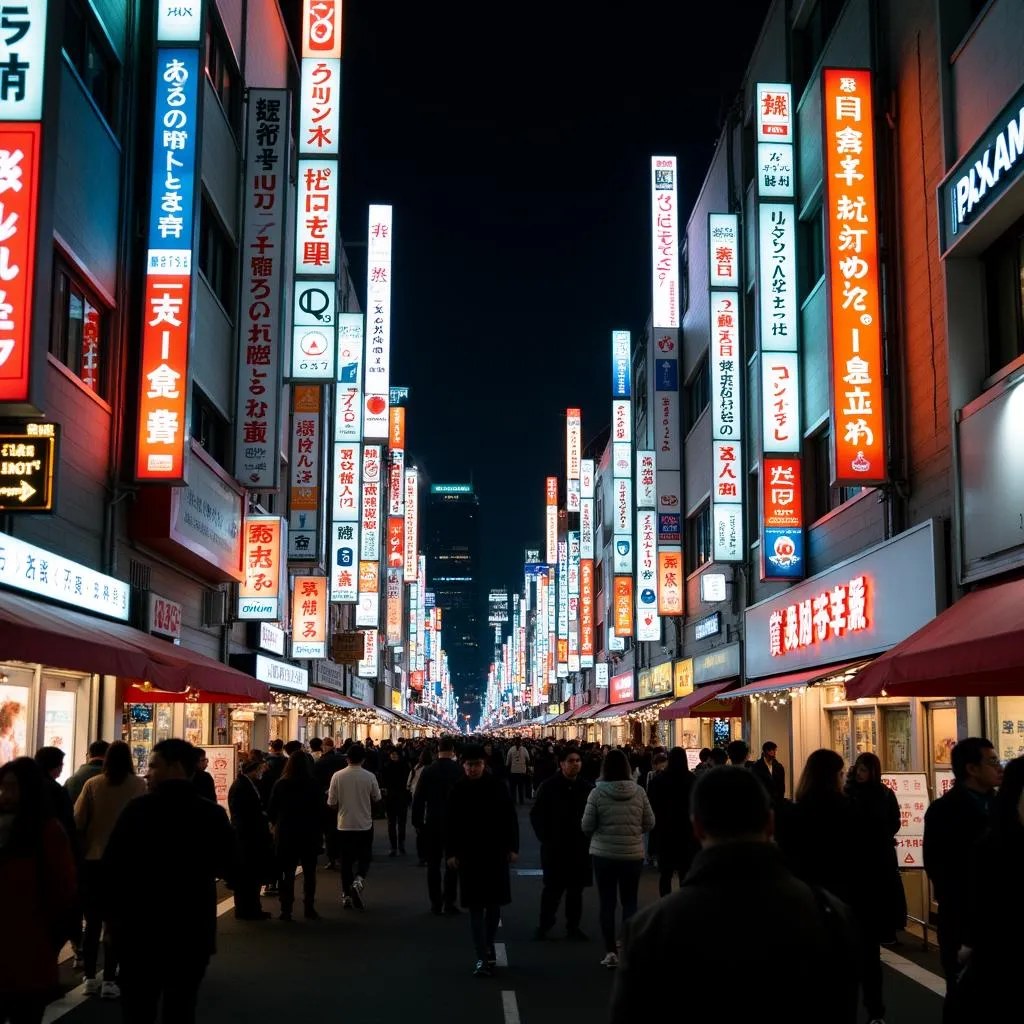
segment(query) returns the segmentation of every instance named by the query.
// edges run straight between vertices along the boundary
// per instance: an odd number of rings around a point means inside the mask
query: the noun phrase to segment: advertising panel
[[[616,330],[612,332],[612,398],[630,398],[631,392],[631,336],[629,331]]]
[[[654,156],[651,161],[652,207],[652,241],[653,327],[658,328],[678,328],[680,314],[679,291],[679,220],[677,192],[677,162],[675,156]]]
[[[357,663],[356,674],[360,677],[366,679],[376,679],[379,665],[378,658],[378,630],[374,629],[363,630],[364,642],[363,658]]]
[[[641,674],[638,690],[638,699],[642,700],[673,695],[673,668],[671,662],[666,662],[652,667],[645,675]]]
[[[609,704],[615,704],[629,703],[634,700],[634,672],[630,670],[611,677],[609,685]]]
[[[738,215],[729,213],[709,213],[708,237],[709,241],[709,272],[711,288],[735,289],[739,287],[739,232]]]
[[[349,444],[334,443],[333,454],[332,521],[337,522],[358,522],[360,517],[360,499],[361,446],[357,444]]]
[[[581,497],[583,500],[595,498],[595,473],[594,460],[590,459],[581,459]]]
[[[614,493],[614,508],[613,531],[616,536],[631,536],[632,530],[632,481],[627,478],[620,478],[613,481]]]
[[[796,352],[764,352],[761,361],[762,389],[762,449],[767,454],[799,453],[801,446],[799,368],[799,358]]]
[[[361,313],[340,313],[336,315],[337,327],[337,369],[335,391],[335,441],[361,441],[362,375],[364,319]],[[303,282],[297,282],[297,288],[300,292],[307,287]]]
[[[378,562],[380,559],[380,510],[382,446],[369,444],[363,446],[361,519],[360,526],[360,559]]]
[[[509,593],[505,590],[499,590],[491,589],[488,596],[488,623],[492,625],[509,623]]]
[[[391,569],[404,570],[405,562],[404,546],[405,534],[405,524],[404,517],[398,516],[391,516],[388,520],[387,553],[387,567]]]
[[[631,444],[633,437],[632,409],[630,400],[612,400],[612,443]],[[631,463],[627,469],[628,474],[631,469]]]
[[[390,516],[404,518],[404,485],[405,451],[392,448],[389,453],[388,474],[388,512]]]
[[[594,651],[594,562],[590,558],[581,560],[580,571],[579,639],[581,669],[593,667]]]
[[[746,370],[743,360],[740,339],[739,297],[736,291],[712,291],[710,295],[711,349],[709,365],[712,419],[712,438],[737,440],[741,437],[742,411],[740,396],[742,377]]]
[[[637,514],[636,567],[636,602],[638,615],[642,618],[642,613],[646,611],[657,612],[657,558],[656,535],[656,512],[649,510],[639,510]]]
[[[789,83],[757,83],[755,100],[758,181],[757,194],[761,197],[793,198],[795,193],[794,150],[794,124],[792,114],[792,89]]]
[[[358,598],[358,522],[332,522],[331,531],[331,585],[330,600],[333,602],[355,604]]]
[[[293,411],[292,415],[289,475],[289,505],[288,558],[297,561],[308,560],[319,561],[320,549],[318,538],[320,518],[321,416],[321,388],[298,385],[291,388]]]
[[[658,613],[662,616],[679,616],[684,615],[682,549],[673,547],[661,547],[658,551]]]
[[[577,408],[568,408],[566,414],[567,431],[566,435],[567,475],[567,480],[578,480],[580,476],[581,446],[581,410]]]
[[[364,436],[368,439],[387,439],[389,432],[391,299],[392,275],[393,213],[391,205],[371,205],[369,209],[368,229],[367,306],[367,334],[365,372]]]
[[[292,629],[291,658],[296,659],[319,659],[327,657],[328,583],[327,577],[299,576],[295,578],[292,598]]]
[[[632,585],[633,581],[631,576],[615,576],[613,586],[613,628],[615,636],[622,638],[632,636],[633,630],[633,604]]]
[[[713,560],[724,562],[739,562],[744,560],[744,540],[743,511],[742,505],[714,503],[712,507],[713,553]]]
[[[758,261],[761,349],[765,352],[796,352],[798,347],[798,312],[796,246],[796,212],[793,204],[765,202],[758,206]]]
[[[243,519],[243,557],[244,579],[239,583],[237,617],[241,620],[262,620],[275,621],[282,618],[281,599],[286,592],[287,580],[287,561],[284,548],[284,538],[287,531],[282,519],[274,516],[252,515]]]
[[[582,559],[595,558],[594,524],[594,510],[595,502],[593,498],[585,498],[581,500],[580,517],[580,553]]]
[[[413,583],[417,582],[418,564],[418,473],[416,469],[405,469],[405,488],[404,549],[404,582]]]
[[[804,577],[801,460],[765,457],[762,464],[763,493],[762,498],[762,579],[798,579]]]
[[[331,279],[296,281],[293,288],[293,325],[289,377],[294,380],[329,382],[336,379],[337,359],[337,330],[336,285]]]
[[[655,462],[655,451],[642,450],[636,452],[636,505],[638,509],[652,509],[657,507],[657,486]]]
[[[11,514],[24,513],[41,514],[53,511],[55,500],[55,481],[58,458],[60,427],[54,423],[32,422],[0,432],[0,512]]]

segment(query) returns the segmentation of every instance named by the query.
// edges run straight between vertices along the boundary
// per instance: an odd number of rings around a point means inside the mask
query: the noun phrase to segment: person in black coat
[[[671,893],[673,875],[678,875],[681,884],[699,847],[690,820],[690,800],[695,778],[689,769],[685,749],[676,746],[669,751],[667,767],[662,771],[653,773],[648,788],[648,795],[656,823],[651,845],[656,851],[659,870],[659,892],[662,897]]]
[[[777,744],[772,741],[765,741],[762,746],[761,758],[751,764],[750,769],[766,789],[773,802],[773,806],[777,806],[785,801],[786,791],[785,768],[777,759]]]
[[[265,806],[269,800],[269,796],[274,784],[280,777],[287,762],[287,757],[284,752],[284,742],[280,740],[273,740],[270,744],[270,751],[265,758],[265,768],[259,778],[258,783]]]
[[[216,787],[213,778],[207,770],[208,758],[204,749],[196,747],[195,751],[197,762],[196,770],[192,781],[195,789],[200,796],[217,804]]]
[[[962,967],[957,957],[966,937],[969,897],[969,864],[974,845],[990,825],[995,790],[1002,781],[1003,771],[996,751],[989,740],[971,736],[957,743],[951,754],[955,783],[951,790],[931,805],[925,815],[923,853],[925,869],[932,883],[939,907],[938,938],[940,954],[947,983],[947,993],[943,1021],[948,1024],[958,1019],[956,987]]]
[[[543,870],[543,885],[540,904],[540,921],[534,937],[543,940],[555,925],[558,907],[564,892],[567,938],[585,941],[586,937],[580,928],[582,913],[583,889],[592,885],[592,864],[589,852],[589,839],[582,833],[581,820],[593,784],[581,776],[582,760],[579,750],[568,746],[562,753],[559,772],[541,784],[530,812],[530,820],[541,847],[541,862]]]
[[[437,915],[444,913],[459,914],[457,904],[458,875],[454,867],[445,863],[443,885],[440,865],[445,861],[445,825],[449,798],[452,787],[462,776],[454,751],[454,741],[449,737],[441,737],[438,760],[423,769],[414,794],[412,813],[413,825],[417,832],[427,865],[427,883],[432,912]]]
[[[260,900],[260,888],[273,874],[273,853],[268,820],[259,788],[260,775],[265,771],[265,761],[252,759],[243,763],[240,775],[229,789],[228,802],[232,826],[237,836],[240,860],[235,882],[235,917],[240,920],[263,920],[271,916],[263,910]]]
[[[327,794],[331,780],[336,773],[347,767],[347,760],[337,749],[329,736],[323,739],[323,754],[314,767],[314,776],[322,793],[322,825],[328,870],[334,870],[340,857],[340,843],[337,827],[337,812],[327,806]]]
[[[468,745],[463,750],[464,776],[452,787],[446,816],[445,847],[449,865],[458,871],[461,903],[469,912],[477,960],[474,973],[479,976],[491,975],[496,965],[495,942],[502,907],[511,902],[510,864],[518,860],[519,836],[517,815],[507,788],[485,770],[485,754],[480,746]]]
[[[281,777],[275,784],[271,793],[268,815],[273,831],[274,855],[279,874],[280,920],[292,920],[296,867],[301,864],[303,873],[304,917],[312,920],[319,919],[314,904],[315,897],[317,861],[321,846],[322,812],[322,796],[305,752],[300,749],[292,753]]]
[[[411,767],[398,748],[392,747],[389,753],[388,759],[383,765],[380,776],[380,784],[383,793],[388,825],[388,834],[391,847],[390,856],[395,858],[399,851],[404,854],[409,801],[408,784]]]
[[[195,768],[194,747],[181,739],[157,742],[152,751],[148,779],[150,792],[131,801],[119,816],[104,852],[104,919],[120,952],[123,1019],[135,1022],[156,1022],[159,1000],[163,997],[163,1020],[194,1021],[199,987],[216,944],[217,878],[231,879],[235,872],[235,840],[224,809],[199,796],[190,780]]]

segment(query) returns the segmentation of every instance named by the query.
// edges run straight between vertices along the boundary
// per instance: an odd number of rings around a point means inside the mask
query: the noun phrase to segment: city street
[[[536,943],[532,938],[541,885],[538,847],[524,813],[520,815],[522,853],[513,882],[513,904],[506,909],[499,934],[499,961],[508,960],[493,979],[472,978],[473,955],[467,916],[436,918],[428,913],[424,874],[411,854],[400,860],[387,859],[382,824],[377,823],[376,857],[365,890],[366,912],[342,911],[338,897],[338,874],[321,870],[318,877],[320,922],[237,923],[230,910],[220,917],[220,946],[200,995],[200,1024],[233,1020],[293,1020],[298,1016],[339,1017],[353,1024],[381,1024],[405,1018],[426,1022],[474,1021],[478,1024],[563,1024],[567,1017],[599,1024],[605,1019],[614,975],[600,966],[595,890],[587,891],[584,925],[592,940],[589,944],[560,942]],[[884,986],[889,1006],[886,1024],[938,1024],[942,1000],[919,983],[887,966]],[[85,997],[73,989],[63,1003],[52,1005],[45,1021],[84,1024],[121,1021],[119,1005]],[[692,941],[717,942],[726,953],[725,922],[693,922]],[[682,949],[679,975],[664,982],[678,987],[681,1018],[685,1019],[687,987],[701,982],[685,975],[686,953]],[[657,899],[656,876],[648,870],[642,882],[641,906]],[[737,993],[722,992],[723,1013]],[[757,993],[742,993],[744,1006],[750,1007]],[[265,899],[264,908],[277,912],[277,900]]]

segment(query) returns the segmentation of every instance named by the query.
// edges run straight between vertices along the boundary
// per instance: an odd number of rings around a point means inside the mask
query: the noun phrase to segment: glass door
[[[882,760],[884,771],[897,772],[906,772],[911,771],[910,712],[908,707],[886,707],[882,710],[883,722],[884,744]]]

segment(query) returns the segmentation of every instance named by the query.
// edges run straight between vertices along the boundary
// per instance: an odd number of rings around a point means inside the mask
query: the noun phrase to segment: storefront
[[[659,709],[659,718],[668,728],[667,741],[669,745],[682,747],[692,754],[703,747],[726,746],[732,739],[743,738],[742,703],[724,695],[741,675],[741,646],[738,641],[719,646],[694,657],[677,660],[673,665],[673,701]]]

